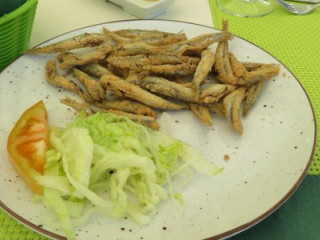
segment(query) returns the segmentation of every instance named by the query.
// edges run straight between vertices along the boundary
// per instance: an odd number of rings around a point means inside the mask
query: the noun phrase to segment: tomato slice
[[[39,101],[24,112],[19,119],[12,130],[8,138],[7,149],[11,162],[21,177],[33,191],[35,194],[42,194],[42,187],[38,184],[34,178],[34,176],[44,174],[45,158],[45,154],[49,146],[49,134],[47,116],[47,112],[43,101]]]

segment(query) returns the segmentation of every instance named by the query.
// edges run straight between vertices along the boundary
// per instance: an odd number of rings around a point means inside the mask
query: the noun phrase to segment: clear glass
[[[217,1],[219,8],[228,13],[234,15],[242,17],[257,17],[261,16],[266,15],[272,11],[274,7],[272,3],[267,0],[217,0]]]

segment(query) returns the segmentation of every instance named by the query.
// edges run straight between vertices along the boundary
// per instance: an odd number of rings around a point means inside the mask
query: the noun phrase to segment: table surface
[[[320,224],[318,220],[320,209],[318,202],[320,195],[318,188],[320,181],[318,176],[308,175],[299,188],[287,202],[279,209],[265,220],[248,230],[232,238],[233,240],[268,239],[283,240],[290,239],[319,239],[320,233]],[[39,0],[33,28],[29,46],[32,47],[56,36],[78,28],[105,22],[138,18],[124,11],[119,7],[104,0],[54,0]],[[256,20],[232,17],[219,10],[214,0],[175,0],[166,12],[155,19],[169,19],[190,22],[210,26],[221,27],[221,20],[227,18],[234,23],[233,32],[263,47],[269,47],[268,51],[273,54],[295,71],[297,76],[303,79],[308,93],[320,92],[320,81],[314,81],[310,88],[306,81],[307,76],[297,72],[311,72],[319,77],[320,75],[314,64],[295,69],[294,61],[288,57],[288,52],[281,51],[275,46],[276,38],[265,37],[269,35],[260,27],[270,18],[260,18]],[[304,19],[300,17],[293,18],[277,7],[272,19],[275,23],[274,17],[281,17],[289,22],[299,23],[301,30],[305,21],[314,21],[313,28],[298,33],[299,42],[294,42],[298,48],[309,46],[319,39],[320,18],[320,9]],[[20,224],[0,209],[0,239],[31,239],[36,240],[45,238]],[[315,59],[320,59],[319,42],[317,47],[309,47],[307,54]],[[310,97],[315,107],[320,101],[320,97],[315,93]],[[314,170],[308,174],[319,175],[319,170]],[[314,159],[319,160],[318,149]],[[312,31],[319,32],[316,36],[312,36]],[[318,169],[317,161],[313,169]]]

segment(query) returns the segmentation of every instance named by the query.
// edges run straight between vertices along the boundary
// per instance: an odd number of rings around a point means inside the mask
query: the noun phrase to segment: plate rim
[[[265,219],[278,209],[290,198],[300,185],[306,176],[312,162],[316,150],[317,140],[317,121],[313,105],[309,96],[302,84],[293,72],[279,59],[265,49],[250,41],[244,38],[232,33],[232,35],[258,48],[268,54],[279,62],[294,78],[298,83],[308,101],[312,113],[313,119],[314,138],[311,152],[307,163],[304,169],[295,183],[282,198],[277,201],[273,206],[254,219],[239,226],[214,236],[204,239],[207,240],[212,240],[225,239],[236,235],[254,226]],[[37,47],[48,42],[67,34],[88,28],[95,27],[102,25],[125,22],[144,22],[148,21],[167,22],[174,22],[198,26],[218,31],[222,31],[215,27],[202,24],[185,21],[161,19],[127,19],[123,20],[110,21],[93,24],[67,31],[52,37],[32,47]],[[66,240],[66,237],[43,228],[33,223],[17,213],[9,207],[0,199],[0,207],[8,214],[20,223],[21,223],[29,229],[47,237],[59,240]],[[0,72],[0,76],[4,72],[13,64],[21,58],[27,55],[26,54],[22,54]]]

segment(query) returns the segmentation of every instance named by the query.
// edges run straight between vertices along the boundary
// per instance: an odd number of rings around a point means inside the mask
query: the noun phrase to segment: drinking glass
[[[274,6],[272,3],[267,0],[217,0],[217,1],[219,8],[230,14],[237,16],[244,17],[257,17],[265,15],[269,13],[273,10]]]

